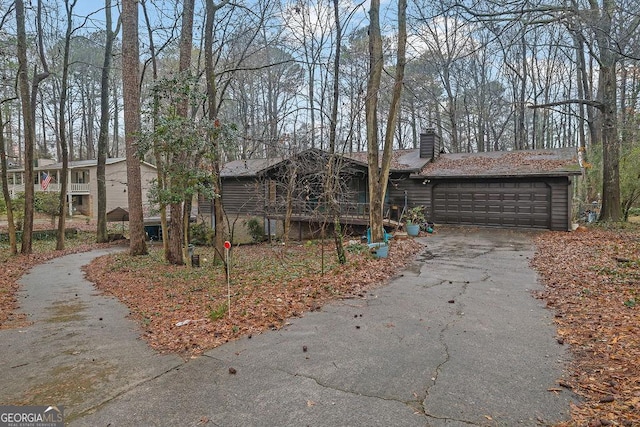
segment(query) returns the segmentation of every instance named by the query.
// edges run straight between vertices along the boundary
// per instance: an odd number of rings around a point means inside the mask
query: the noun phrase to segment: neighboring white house
[[[97,215],[97,160],[69,161],[67,177],[67,190],[68,212],[72,214],[79,214],[95,219]],[[107,212],[119,207],[128,210],[126,158],[108,158],[105,167]],[[62,176],[62,163],[55,163],[51,160],[43,159],[38,159],[37,165],[34,169],[34,188],[36,192],[48,191],[59,192],[61,188]],[[141,162],[142,203],[145,208],[148,204],[147,194],[150,188],[152,180],[157,177],[155,166],[145,162]],[[11,196],[24,191],[24,169],[8,169],[7,176]],[[52,178],[45,186],[47,176]]]

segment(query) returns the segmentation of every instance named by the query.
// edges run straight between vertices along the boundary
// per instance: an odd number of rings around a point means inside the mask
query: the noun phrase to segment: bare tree
[[[593,99],[587,95],[584,83],[580,90],[585,97],[581,99],[568,96],[556,101],[544,102],[530,106],[534,108],[550,108],[570,104],[582,104],[593,108],[597,111],[592,143],[602,149],[602,206],[599,219],[609,221],[621,220],[620,179],[619,170],[620,144],[618,123],[617,72],[621,59],[632,54],[635,44],[635,35],[640,27],[640,18],[633,4],[612,0],[575,1],[565,5],[531,3],[526,0],[516,3],[488,2],[482,11],[472,10],[462,4],[458,4],[475,19],[485,23],[506,22],[522,22],[528,28],[559,23],[563,25],[568,32],[574,35],[574,44],[578,47],[585,46],[589,55],[597,64],[597,96]],[[583,74],[584,64],[581,58],[582,53],[578,53],[579,70]]]
[[[0,100],[0,168],[1,174],[0,179],[2,183],[2,192],[7,212],[9,246],[10,254],[13,255],[17,254],[17,246],[16,229],[14,221],[12,202],[8,185],[7,173],[8,167],[7,154],[5,136],[6,125],[3,113],[6,104],[16,98],[15,97]],[[9,18],[11,13],[14,11],[14,7],[8,7],[0,19],[0,29],[2,29]]]
[[[217,4],[212,0],[206,0],[205,41],[205,73],[207,92],[207,103],[209,120],[215,124],[218,119],[219,110],[218,91],[214,60],[214,52],[213,48],[214,40],[214,25],[216,13],[230,1],[224,0]],[[223,259],[225,235],[225,218],[224,209],[222,203],[222,184],[220,174],[222,167],[222,151],[221,142],[215,135],[211,134],[211,160],[213,172],[213,189],[216,196],[213,200],[213,212],[215,227],[215,232],[214,243],[216,250],[216,259]]]
[[[97,242],[104,242],[108,241],[106,213],[107,196],[106,195],[106,175],[105,168],[108,151],[109,107],[109,80],[111,69],[111,61],[113,46],[113,41],[119,30],[120,19],[118,22],[118,26],[115,31],[112,28],[111,0],[105,0],[105,27],[106,31],[105,36],[104,61],[101,73],[101,88],[100,103],[101,107],[100,126],[100,131],[98,139],[97,174],[98,201],[97,218]]]
[[[66,117],[65,118],[68,88],[69,61],[71,38],[74,31],[72,19],[73,10],[76,4],[77,0],[65,0],[66,20],[67,26],[65,34],[60,94],[59,103],[59,122],[57,127],[59,132],[58,138],[60,146],[62,158],[60,201],[60,211],[58,223],[58,229],[56,245],[56,250],[63,250],[65,245],[65,226],[67,207],[67,192],[68,182],[67,178],[69,158],[69,153],[67,140]]]
[[[8,232],[10,252],[13,255],[17,254],[17,248],[16,231],[13,214],[12,204],[7,177],[7,169],[8,165],[4,133],[5,129],[5,124],[1,108],[6,100],[0,103],[0,166],[2,173],[1,179],[2,181],[2,191],[7,211]]]
[[[147,29],[150,57],[148,61],[151,65],[152,75],[152,79],[154,83],[158,81],[158,54],[162,47],[157,50],[154,38],[154,34],[147,6],[147,1],[142,0],[141,4]],[[154,154],[156,169],[157,185],[159,189],[164,189],[166,184],[164,162],[159,145],[159,140],[154,141]],[[163,248],[165,256],[168,252],[169,237],[167,223],[167,215],[166,204],[160,200],[159,205],[160,224],[162,236]],[[154,134],[157,130],[160,107],[160,98],[157,93],[154,93],[152,103],[152,122],[151,124]],[[173,41],[173,37],[169,37],[165,45]]]
[[[333,230],[334,240],[338,262],[342,264],[346,263],[346,256],[343,244],[343,239],[340,218],[338,195],[338,191],[340,178],[339,169],[339,158],[336,152],[336,131],[338,118],[339,86],[341,48],[342,40],[342,29],[340,17],[339,0],[334,0],[333,3],[335,26],[336,30],[333,75],[333,91],[332,96],[333,100],[331,109],[329,141],[329,156],[327,172],[324,176],[325,198],[327,202],[330,215],[333,222]]]
[[[371,0],[369,34],[370,67],[367,88],[367,97],[365,105],[366,118],[368,174],[371,238],[372,242],[379,242],[383,240],[383,207],[388,181],[391,163],[393,139],[402,90],[406,57],[407,32],[406,27],[406,0],[398,0],[398,36],[396,58],[396,69],[391,102],[383,144],[382,158],[379,157],[378,128],[378,97],[384,61],[380,25],[380,0]]]
[[[123,0],[121,17],[123,34],[123,44],[122,49],[123,65],[122,69],[123,77],[125,138],[126,152],[130,242],[130,254],[135,255],[147,255],[147,247],[145,239],[142,200],[140,161],[137,154],[136,143],[141,128],[140,115],[139,59],[138,22],[138,2],[134,0]]]
[[[42,36],[42,1],[38,0],[36,17],[38,28],[38,46],[39,58],[43,68],[43,72],[37,73],[37,66],[34,66],[34,74],[30,89],[28,78],[27,42],[26,37],[24,1],[16,0],[15,6],[16,10],[17,34],[17,54],[19,66],[18,74],[19,90],[22,106],[22,116],[24,132],[25,197],[24,218],[21,253],[26,254],[32,253],[32,238],[34,214],[34,173],[33,169],[35,136],[35,104],[39,83],[50,75],[45,57]]]

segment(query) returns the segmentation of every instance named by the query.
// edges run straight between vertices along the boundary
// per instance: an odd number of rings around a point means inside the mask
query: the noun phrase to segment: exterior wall
[[[259,182],[255,177],[222,178],[222,200],[225,213],[229,218],[232,223],[237,217],[234,239],[239,243],[250,243],[251,239],[246,230],[246,221],[252,218],[257,218],[263,222],[263,209],[264,198],[262,194],[264,184]],[[213,212],[213,202],[201,198],[197,201],[198,207],[198,219],[214,227]]]
[[[264,209],[263,183],[260,183],[255,177],[246,178],[223,178],[222,183],[222,198],[224,209],[227,214],[234,214],[241,213],[254,216],[261,215]]]
[[[569,177],[560,177],[558,178],[550,179],[547,181],[551,189],[551,230],[562,231],[567,231],[571,230],[571,218],[572,214],[571,203],[571,194],[572,192],[571,181]]]
[[[430,212],[431,206],[432,183],[430,180],[420,179],[404,179],[395,181],[395,185],[389,185],[389,202],[399,206],[401,211],[404,206],[405,200],[405,191],[406,193],[406,197],[407,207],[410,208],[417,206],[424,206],[426,209],[427,218]]]
[[[538,178],[532,177],[530,178],[518,178],[517,181],[530,181],[543,182],[550,188],[550,208],[549,229],[560,231],[570,231],[571,221],[571,181],[569,177],[550,177]],[[404,197],[405,190],[407,195],[407,204],[409,208],[421,205],[426,207],[426,211],[427,219],[429,219],[433,209],[433,203],[432,198],[434,184],[448,181],[441,179],[418,178],[396,181],[396,186],[390,186],[390,196],[392,201],[394,200],[402,205]],[[516,178],[495,178],[496,181],[512,182]],[[470,182],[483,180],[483,178],[462,178]]]
[[[259,221],[264,231],[264,238],[267,239],[267,231],[266,231],[264,218],[252,215],[245,215],[239,214],[236,219],[234,214],[234,221],[231,221],[233,227],[233,244],[250,244],[254,242],[247,225],[248,221],[255,218]],[[270,230],[273,236],[274,236],[278,239],[282,238],[283,223],[282,221],[272,220],[271,224],[274,229]]]
[[[107,164],[105,169],[106,181],[106,211],[108,212],[118,207],[128,210],[127,176],[126,165],[126,161],[122,161],[117,163]],[[156,169],[144,163],[141,166],[142,206],[148,206],[148,195],[151,185],[151,181],[157,177]],[[89,203],[91,209],[84,215],[90,215],[93,219],[97,214],[98,195],[97,180],[97,167],[91,167],[89,170],[89,179],[91,199]]]

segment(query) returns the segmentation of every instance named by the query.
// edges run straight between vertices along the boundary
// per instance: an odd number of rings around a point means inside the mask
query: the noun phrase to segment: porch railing
[[[68,187],[68,194],[89,194],[90,190],[89,184],[70,183]],[[11,185],[10,183],[9,188],[10,195],[13,197],[20,192],[24,192],[25,188],[24,184],[17,184]],[[46,191],[55,192],[59,192],[61,189],[61,184],[57,183],[50,183]],[[34,192],[43,192],[42,188],[40,184],[34,184]]]
[[[329,207],[324,203],[313,201],[294,201],[292,208],[292,215],[298,217],[303,217],[311,219],[315,218],[320,219],[329,214]],[[369,203],[362,203],[356,202],[344,201],[338,203],[338,213],[341,218],[348,219],[369,220]],[[275,216],[282,216],[286,214],[286,204],[271,202],[265,208],[265,214]],[[383,210],[383,218],[396,220],[398,217],[397,207],[391,205],[385,204]]]

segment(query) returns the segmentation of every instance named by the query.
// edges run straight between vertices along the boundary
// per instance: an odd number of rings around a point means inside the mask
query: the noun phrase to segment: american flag
[[[50,175],[45,172],[42,173],[41,187],[43,191],[47,189],[50,183],[52,178],[51,175]]]

